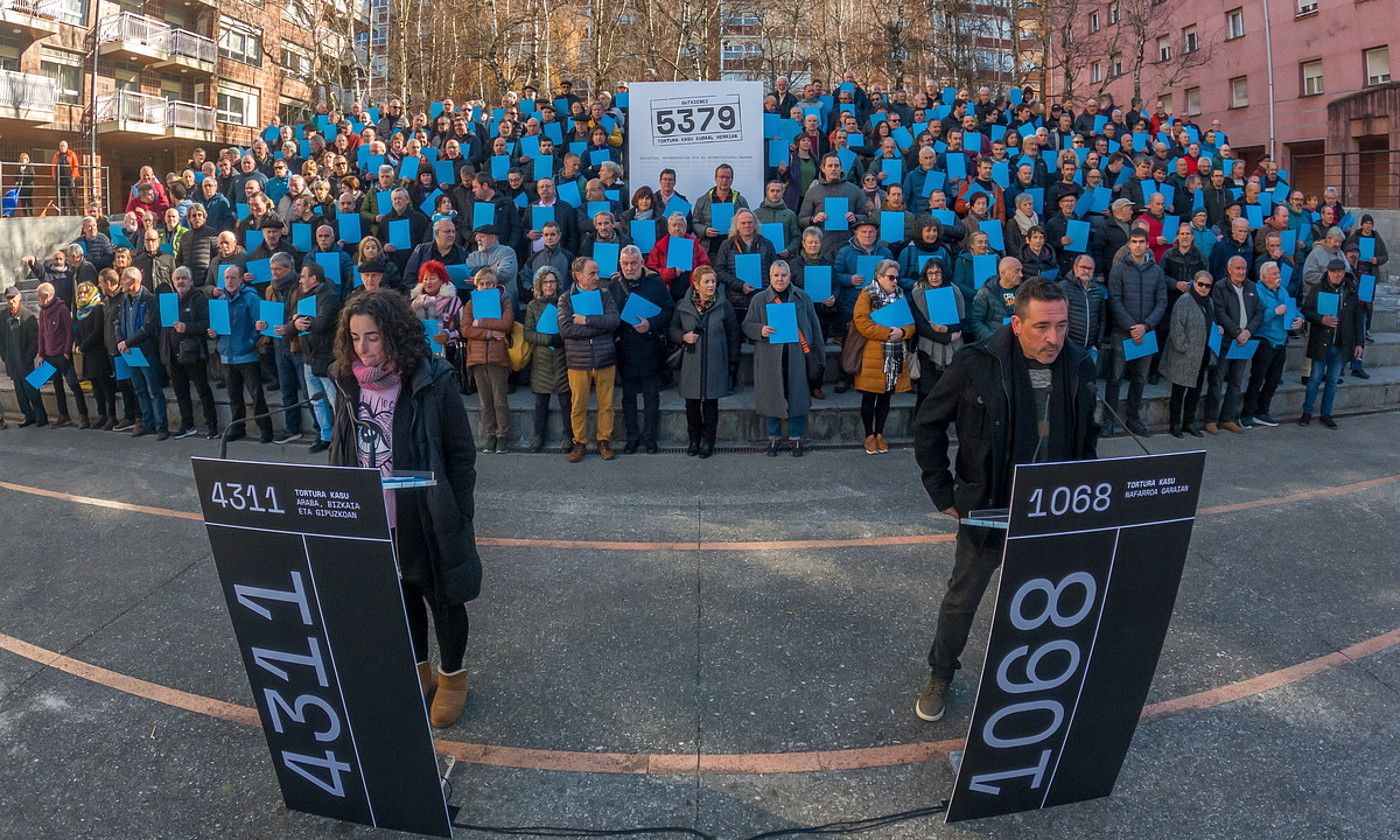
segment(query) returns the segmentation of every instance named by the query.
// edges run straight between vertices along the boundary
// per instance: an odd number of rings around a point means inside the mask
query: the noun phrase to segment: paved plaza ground
[[[989,592],[943,722],[923,724],[911,713],[953,551],[950,521],[932,512],[909,448],[881,457],[850,449],[820,449],[804,459],[726,452],[704,462],[673,453],[570,465],[559,455],[478,456],[477,523],[486,573],[482,597],[470,605],[472,694],[461,722],[439,733],[441,750],[460,757],[451,800],[465,823],[616,828],[677,824],[732,840],[762,831],[893,813],[939,802],[954,782],[946,756],[965,737],[988,628]],[[1341,431],[1291,426],[1207,439],[1207,478],[1176,612],[1148,704],[1113,797],[1051,810],[947,826],[934,816],[862,835],[890,838],[1400,838],[1400,608],[1396,514],[1400,507],[1400,413],[1340,417]],[[283,809],[201,523],[188,458],[218,452],[203,439],[157,443],[108,433],[11,428],[0,439],[0,838],[314,838],[392,836]],[[279,447],[234,443],[233,458],[310,462],[305,445]],[[1101,455],[1135,454],[1131,439],[1104,441]],[[1148,445],[1165,452],[1195,443],[1156,435]]]

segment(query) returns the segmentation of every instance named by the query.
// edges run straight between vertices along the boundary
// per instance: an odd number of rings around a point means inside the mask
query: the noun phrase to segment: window
[[[1118,3],[1114,2],[1109,5],[1108,20],[1109,24],[1115,24],[1119,22],[1120,18],[1120,8]]]
[[[1096,11],[1091,13],[1089,23],[1089,29],[1090,33],[1096,33],[1100,31],[1101,27],[1099,13]]]
[[[1121,53],[1117,53],[1110,56],[1110,77],[1116,77],[1123,75],[1123,57]]]
[[[1159,97],[1162,103],[1164,112],[1169,115],[1174,114],[1174,102],[1172,94],[1168,93]]]
[[[1199,49],[1199,39],[1197,25],[1193,25],[1186,27],[1182,30],[1182,52],[1185,54],[1193,53]]]
[[[294,47],[284,43],[281,56],[281,66],[289,76],[301,80],[310,80],[313,70],[313,62],[310,55]]]
[[[1307,15],[1315,12],[1319,9],[1317,0],[1297,0],[1297,16]]]
[[[1363,55],[1367,85],[1375,85],[1389,82],[1391,78],[1388,56],[1388,46],[1382,46],[1364,51]]]
[[[1319,95],[1324,92],[1323,75],[1323,61],[1319,59],[1300,64],[1302,83],[1302,96],[1312,96]]]
[[[115,87],[117,91],[140,92],[140,68],[136,65],[126,62],[115,62],[112,73]]]
[[[1195,116],[1201,114],[1201,92],[1199,87],[1190,88],[1185,91],[1186,103],[1186,113],[1190,116]]]
[[[81,100],[83,55],[51,48],[44,46],[41,55],[41,73],[57,82],[57,102],[65,104],[79,104]]]
[[[259,94],[255,89],[227,82],[221,82],[218,89],[216,110],[218,121],[235,125],[256,126],[260,124]]]
[[[1242,37],[1245,33],[1244,26],[1244,17],[1242,9],[1236,9],[1227,13],[1226,32],[1226,40]]]
[[[1166,36],[1162,36],[1157,39],[1157,60],[1164,62],[1170,60],[1172,56],[1172,47],[1170,38]]]
[[[220,15],[218,47],[220,56],[255,66],[262,66],[262,30],[232,18]]]
[[[1101,62],[1093,62],[1091,69],[1091,81],[1095,83],[1101,82],[1103,79],[1103,72]]]
[[[1248,103],[1248,90],[1247,77],[1237,77],[1230,80],[1230,108],[1236,108],[1247,107]]]

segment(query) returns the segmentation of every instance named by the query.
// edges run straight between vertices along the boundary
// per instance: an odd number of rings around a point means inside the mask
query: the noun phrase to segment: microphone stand
[[[287,412],[294,409],[298,410],[326,397],[325,391],[320,391],[300,401],[289,406],[284,406],[261,414],[232,421],[223,429],[220,435],[221,442],[220,459],[226,460],[228,442],[229,444],[228,434],[233,428],[251,421],[255,422],[262,419],[268,419],[278,414]],[[241,393],[237,398],[242,399]]]

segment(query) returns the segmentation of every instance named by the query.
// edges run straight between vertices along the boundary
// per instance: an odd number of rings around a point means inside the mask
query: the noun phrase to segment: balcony
[[[175,100],[166,102],[165,123],[165,137],[169,139],[182,139],[203,142],[212,142],[216,119],[215,110],[211,107]]]
[[[130,12],[123,12],[118,15],[101,18],[98,24],[98,40],[101,57],[113,57],[148,65],[170,62],[170,42],[172,29],[166,22]]]
[[[169,31],[167,52],[169,59],[154,63],[154,69],[162,69],[187,73],[191,71],[202,74],[211,75],[215,72],[217,56],[217,45],[214,40],[183,29],[176,28]]]
[[[47,0],[43,3],[36,0],[0,0],[0,25],[28,42],[57,34],[59,30],[58,19],[54,12],[60,11],[56,0]]]
[[[56,80],[42,75],[0,70],[0,120],[10,120],[34,125],[52,122],[58,93]]]
[[[95,120],[99,134],[120,135],[135,137],[158,137],[167,135],[167,103],[164,98],[131,91],[119,91],[113,94],[97,96]]]

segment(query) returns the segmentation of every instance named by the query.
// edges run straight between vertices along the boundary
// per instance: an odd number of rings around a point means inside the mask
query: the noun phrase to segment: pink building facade
[[[1346,202],[1362,206],[1400,207],[1400,85],[1391,82],[1393,67],[1400,80],[1400,4],[1392,0],[1107,0],[1082,9],[1083,61],[1077,72],[1076,97],[1104,90],[1125,106],[1134,97],[1132,21],[1146,21],[1147,40],[1141,78],[1142,98],[1150,111],[1161,98],[1169,112],[1189,115],[1203,128],[1218,120],[1236,151],[1253,162],[1268,153],[1293,173],[1293,184],[1306,191],[1320,191],[1325,184],[1344,188]]]

